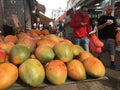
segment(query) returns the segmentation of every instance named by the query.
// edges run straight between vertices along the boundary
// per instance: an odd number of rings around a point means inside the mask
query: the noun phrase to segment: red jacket
[[[90,17],[88,16],[84,17],[79,13],[81,12],[76,12],[72,17],[70,22],[70,26],[73,28],[73,35],[75,38],[79,38],[88,36],[89,32],[91,32],[92,31],[90,27]],[[82,27],[81,22],[86,23],[87,23],[84,27],[83,25]],[[85,28],[86,28],[86,29],[85,30]]]

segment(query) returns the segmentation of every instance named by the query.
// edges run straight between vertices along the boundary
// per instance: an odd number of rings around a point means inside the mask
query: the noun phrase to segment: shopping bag
[[[120,30],[119,30],[116,35],[116,42],[117,46],[120,46]]]
[[[102,47],[98,47],[96,46],[94,41],[93,38],[90,38],[89,46],[90,52],[95,53],[101,53],[102,51]]]
[[[103,47],[104,44],[103,43],[96,35],[97,34],[91,34],[90,39],[92,39],[92,40],[96,47]]]

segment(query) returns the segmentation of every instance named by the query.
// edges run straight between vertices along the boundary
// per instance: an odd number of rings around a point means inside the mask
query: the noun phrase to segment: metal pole
[[[111,4],[113,9],[112,15],[114,16],[115,8],[115,0],[111,0]]]

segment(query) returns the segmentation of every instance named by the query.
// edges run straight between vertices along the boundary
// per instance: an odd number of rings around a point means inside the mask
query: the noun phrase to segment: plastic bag
[[[97,36],[94,34],[92,34],[90,38],[89,47],[89,48],[91,52],[100,53],[102,52],[102,48],[104,44],[103,43],[103,42],[99,40]]]
[[[95,34],[93,34],[89,37],[93,40],[93,44],[94,43],[96,47],[103,47],[104,44],[103,43]]]
[[[102,51],[101,47],[96,47],[94,41],[93,42],[92,38],[90,38],[89,46],[90,52],[95,53],[93,52],[97,53],[101,53]]]
[[[116,35],[116,42],[117,46],[120,46],[120,30],[119,30]]]

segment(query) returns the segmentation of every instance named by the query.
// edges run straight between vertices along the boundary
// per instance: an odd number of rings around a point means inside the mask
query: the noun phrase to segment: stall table
[[[43,90],[45,87],[54,86],[56,85],[50,84],[47,80],[43,81],[45,82],[43,83],[37,87],[31,87],[28,85],[24,83],[23,84],[23,80],[22,82],[19,78],[16,82],[17,83],[15,83],[7,90]],[[106,76],[102,76],[104,77],[94,78],[89,77],[85,80],[75,81],[68,78],[66,81],[63,85],[68,84],[72,84],[85,82],[89,82],[93,81],[91,82],[96,81],[102,80],[106,80],[109,78]]]

